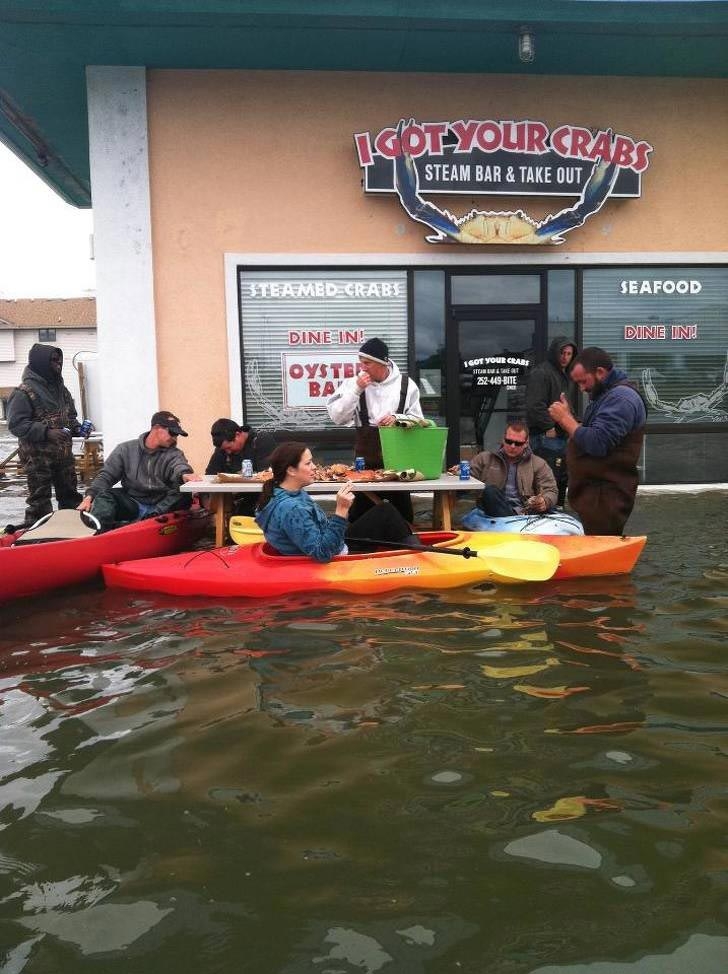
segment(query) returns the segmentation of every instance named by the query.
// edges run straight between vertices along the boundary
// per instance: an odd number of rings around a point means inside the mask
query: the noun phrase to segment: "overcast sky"
[[[90,256],[90,236],[92,232],[92,211],[78,209],[66,203],[42,181],[4,145],[0,142],[0,298],[37,297],[71,297],[92,295],[95,282],[95,268]]]

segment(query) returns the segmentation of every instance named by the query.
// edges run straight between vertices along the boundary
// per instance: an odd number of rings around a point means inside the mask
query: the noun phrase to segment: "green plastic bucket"
[[[414,428],[380,427],[379,432],[385,469],[399,470],[413,468],[421,472],[426,479],[438,479],[443,472],[445,453],[448,431],[447,427]]]

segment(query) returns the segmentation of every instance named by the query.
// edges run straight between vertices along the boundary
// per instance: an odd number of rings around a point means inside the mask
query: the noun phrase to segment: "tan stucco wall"
[[[197,466],[209,456],[209,422],[229,412],[223,259],[225,252],[301,253],[456,253],[456,245],[435,247],[424,242],[425,228],[406,217],[395,196],[366,197],[351,137],[356,131],[377,131],[405,116],[437,121],[457,118],[540,119],[550,126],[564,123],[613,129],[654,145],[640,200],[610,200],[589,223],[568,235],[559,252],[712,252],[728,250],[724,168],[728,153],[728,82],[717,80],[627,79],[279,72],[209,72],[151,71],[148,84],[153,249],[161,406],[178,411],[191,435],[184,447]],[[526,203],[529,214],[538,219],[560,208],[562,201],[485,197],[437,199],[460,214],[472,208],[513,209]],[[513,248],[480,248],[485,263],[489,254],[513,252]],[[535,261],[555,248],[530,249]],[[460,248],[471,257],[474,248]]]

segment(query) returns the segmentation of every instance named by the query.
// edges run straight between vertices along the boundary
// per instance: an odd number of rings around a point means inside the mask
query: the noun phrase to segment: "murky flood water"
[[[174,599],[89,588],[0,608],[0,936],[9,972],[345,974],[461,974],[723,974],[728,968],[728,665],[728,557],[723,494],[640,498],[630,532],[649,534],[649,544],[633,577],[395,596],[373,602],[321,595],[269,603]]]

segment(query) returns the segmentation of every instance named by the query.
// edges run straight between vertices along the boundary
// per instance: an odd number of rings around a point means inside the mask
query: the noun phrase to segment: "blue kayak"
[[[574,516],[558,511],[542,515],[516,515],[505,517],[490,517],[477,507],[461,517],[461,523],[467,530],[474,531],[560,536],[584,535],[584,530],[580,521]]]

